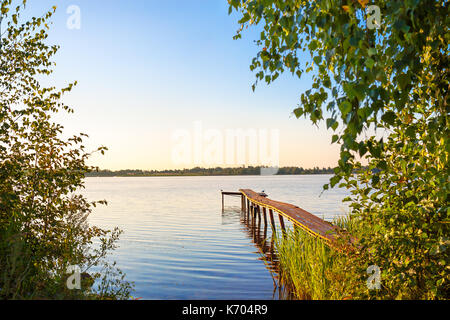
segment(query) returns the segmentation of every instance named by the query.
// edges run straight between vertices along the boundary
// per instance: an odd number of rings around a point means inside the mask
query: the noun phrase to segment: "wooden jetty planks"
[[[240,196],[243,194],[240,192],[233,192],[221,191],[222,195],[233,195]]]
[[[282,216],[290,220],[294,225],[299,227],[307,232],[324,240],[329,244],[337,239],[340,229],[332,224],[294,205],[269,199],[270,198],[264,197],[250,189],[240,189],[240,192],[251,202],[279,213]]]

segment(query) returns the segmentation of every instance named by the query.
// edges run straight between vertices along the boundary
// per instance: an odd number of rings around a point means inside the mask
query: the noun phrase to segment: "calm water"
[[[222,212],[220,190],[235,191],[241,188],[248,188],[258,192],[264,190],[272,199],[291,203],[330,221],[336,216],[345,214],[347,210],[341,201],[346,195],[344,190],[332,190],[320,195],[323,186],[329,179],[329,175],[304,175],[300,176],[191,177],[91,178],[87,178],[85,194],[89,200],[108,200],[108,207],[96,207],[90,218],[91,224],[111,228],[118,226],[125,231],[113,256],[123,271],[127,272],[127,279],[136,283],[133,296],[148,299],[278,299],[284,297],[274,285],[274,274],[269,271],[270,265],[262,258],[271,254],[270,240],[265,241],[270,235],[270,225],[265,235],[263,226],[249,226],[240,213],[240,197],[225,197],[225,212]]]

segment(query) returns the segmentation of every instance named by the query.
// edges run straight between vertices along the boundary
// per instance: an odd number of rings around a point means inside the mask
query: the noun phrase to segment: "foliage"
[[[117,269],[105,260],[107,253],[115,248],[120,229],[104,230],[88,224],[87,220],[92,207],[106,202],[89,202],[77,193],[83,188],[85,174],[94,168],[85,165],[89,155],[82,143],[84,134],[66,139],[62,139],[63,126],[52,122],[52,116],[59,111],[73,112],[70,108],[61,102],[62,95],[72,90],[74,83],[61,90],[41,86],[39,79],[51,74],[54,63],[50,60],[58,50],[58,46],[49,46],[45,43],[49,21],[56,7],[41,17],[22,23],[20,15],[26,4],[26,0],[14,9],[11,0],[1,0],[1,19],[7,28],[2,33],[0,56],[0,253],[0,298],[9,299],[128,298],[131,286]],[[102,267],[108,272],[102,275],[98,273],[84,274],[83,290],[69,290],[66,286],[68,265],[78,265],[85,273],[91,267],[98,269]],[[98,286],[93,283],[99,277],[104,277]],[[97,150],[103,153],[106,148],[102,147]]]
[[[261,49],[249,67],[256,72],[256,81],[272,82],[285,70],[300,78],[305,73],[312,72],[312,87],[301,95],[300,104],[293,112],[297,117],[308,116],[312,122],[326,121],[327,127],[335,132],[331,142],[341,144],[340,159],[334,175],[325,189],[338,185],[350,189],[352,213],[361,233],[358,259],[378,265],[382,271],[382,288],[375,296],[382,298],[427,299],[448,298],[450,279],[448,261],[449,229],[448,206],[449,183],[448,174],[449,128],[448,124],[449,102],[449,17],[448,0],[409,0],[393,1],[377,0],[374,4],[380,8],[382,17],[379,30],[366,28],[366,1],[334,0],[301,1],[296,0],[229,0],[230,14],[234,9],[240,13],[241,28],[235,38],[241,38],[241,32],[250,25],[259,25],[261,30],[257,43]],[[311,59],[300,60],[301,51],[310,53]],[[372,296],[360,291],[354,295],[365,299]],[[365,278],[366,274],[362,262],[358,275]],[[361,157],[369,164],[367,169],[361,168]],[[376,129],[379,136],[373,134]]]

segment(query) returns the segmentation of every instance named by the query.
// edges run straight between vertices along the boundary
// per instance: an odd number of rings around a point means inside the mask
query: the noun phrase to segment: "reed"
[[[346,256],[330,248],[322,241],[312,236],[301,230],[296,230],[288,229],[286,235],[277,237],[275,243],[278,255],[281,281],[284,286],[288,287],[297,299],[310,299],[315,300],[342,299],[349,298],[349,293],[352,285],[351,276],[348,275]],[[345,229],[351,229],[352,223],[349,218],[341,218],[334,223]]]

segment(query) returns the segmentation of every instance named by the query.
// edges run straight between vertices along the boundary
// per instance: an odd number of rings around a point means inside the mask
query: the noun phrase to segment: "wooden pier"
[[[284,235],[286,231],[284,218],[291,222],[295,228],[299,228],[311,235],[324,241],[329,246],[335,246],[339,237],[346,233],[338,227],[300,208],[294,205],[269,199],[265,193],[258,193],[248,189],[240,189],[239,192],[226,192],[222,191],[222,208],[224,208],[224,195],[241,196],[241,210],[247,215],[254,220],[263,218],[267,226],[267,215],[269,218],[273,233],[276,233],[276,228],[274,214],[278,214],[279,224]]]

